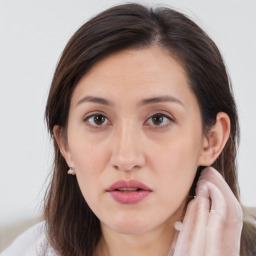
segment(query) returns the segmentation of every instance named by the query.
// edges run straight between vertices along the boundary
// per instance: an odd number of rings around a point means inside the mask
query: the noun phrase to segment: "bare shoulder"
[[[5,250],[0,254],[0,256],[34,256],[38,255],[39,256],[43,255],[48,256],[58,256],[54,252],[47,239],[46,232],[46,223],[47,222],[43,221],[39,223],[30,228],[15,239],[13,243]]]

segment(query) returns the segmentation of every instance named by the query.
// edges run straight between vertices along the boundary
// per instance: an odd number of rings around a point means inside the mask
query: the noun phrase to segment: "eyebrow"
[[[178,99],[172,96],[160,96],[158,97],[154,97],[142,100],[139,104],[139,106],[142,106],[150,104],[157,103],[166,102],[177,103],[183,106],[185,105]]]
[[[103,98],[99,97],[89,96],[87,96],[78,101],[77,106],[85,102],[89,102],[98,103],[104,105],[111,106],[115,105],[113,103]]]
[[[178,99],[172,96],[156,96],[158,97],[154,97],[142,100],[138,105],[139,107],[147,105],[156,103],[167,102],[176,103],[181,105],[184,106],[184,104]],[[114,103],[106,99],[99,97],[91,96],[87,96],[78,101],[77,106],[83,103],[87,102],[91,102],[100,104],[108,106],[114,106]]]

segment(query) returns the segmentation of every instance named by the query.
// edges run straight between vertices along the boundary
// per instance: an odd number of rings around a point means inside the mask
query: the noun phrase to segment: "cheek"
[[[101,177],[104,172],[106,165],[107,160],[106,151],[101,147],[94,147],[87,144],[86,146],[78,147],[74,150],[72,152],[72,158],[75,164],[76,173],[79,184],[82,191],[87,190],[95,190],[95,185],[93,184],[100,183],[101,181]]]
[[[91,209],[97,210],[99,206],[98,201],[98,199],[103,192],[103,188],[101,180],[102,180],[102,174],[104,169],[103,160],[103,156],[99,152],[95,152],[86,147],[86,148],[83,147],[80,152],[74,153],[75,157],[74,159],[76,171],[76,177],[82,194],[85,200]]]
[[[74,164],[75,169],[79,172],[90,173],[96,173],[100,170],[99,166],[105,162],[106,156],[106,148],[104,144],[100,138],[97,140],[90,138],[90,134],[86,133],[82,127],[72,132],[72,129],[70,129],[69,145],[71,157]]]
[[[185,198],[189,191],[194,179],[198,166],[197,164],[200,152],[200,145],[197,139],[192,139],[188,137],[177,138],[171,142],[165,144],[164,150],[163,149],[150,153],[155,156],[155,161],[153,162],[154,168],[156,171],[156,177],[159,177],[159,184],[162,184],[163,191],[169,195],[171,200],[176,201],[179,203]]]
[[[102,198],[102,194],[104,194],[106,175],[105,171],[107,165],[109,161],[109,147],[103,142],[96,143],[91,141],[87,139],[88,140],[80,140],[75,143],[71,149],[72,158],[75,165],[76,175],[81,192],[86,201],[90,207],[92,209],[96,210],[99,206],[100,202],[98,200]]]

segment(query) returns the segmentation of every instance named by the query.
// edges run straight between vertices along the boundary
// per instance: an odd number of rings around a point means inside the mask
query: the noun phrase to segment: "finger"
[[[223,241],[225,241],[226,242],[222,244],[222,247],[226,247],[225,248],[226,255],[239,256],[240,254],[240,245],[241,235],[243,224],[243,222],[239,220],[237,220],[236,223],[228,223],[225,225],[225,229],[223,237]]]
[[[224,179],[218,171],[211,167],[208,167],[203,170],[199,179],[200,180],[204,180],[208,181],[218,187],[223,195],[227,204],[227,210],[228,222],[237,222],[238,220],[242,221],[243,215],[242,211],[241,206],[237,199],[234,195],[232,191]]]
[[[197,191],[198,191],[197,197],[189,202],[183,223],[183,227],[178,237],[178,238],[175,250],[175,256],[185,256],[183,255],[192,256],[204,256],[204,252],[205,248],[204,249],[206,234],[206,230],[208,219],[210,203],[209,198],[209,194],[207,188],[203,186],[200,186]]]
[[[223,248],[222,246],[223,242],[223,238],[225,227],[226,220],[227,216],[227,207],[225,199],[223,195],[219,189],[214,184],[207,182],[203,181],[199,181],[199,182],[203,182],[208,189],[210,198],[211,200],[211,208],[209,214],[207,228],[206,242],[205,255],[210,255],[215,256],[224,255],[223,252]]]
[[[209,190],[210,197],[212,201],[212,210],[210,213],[208,221],[208,226],[211,230],[207,237],[207,247],[209,251],[208,254],[211,255],[220,255],[217,253],[214,254],[214,250],[212,241],[215,240],[214,244],[220,244],[222,255],[225,251],[225,255],[239,255],[240,244],[240,240],[242,227],[242,210],[240,204],[223,178],[217,171],[212,168],[203,172],[203,176],[199,179],[199,183],[207,180],[206,184]]]
[[[177,230],[176,229],[174,236],[170,249],[168,256],[173,256],[175,252],[176,246],[178,239],[179,234],[181,229]],[[183,226],[183,225],[181,222],[180,224]]]

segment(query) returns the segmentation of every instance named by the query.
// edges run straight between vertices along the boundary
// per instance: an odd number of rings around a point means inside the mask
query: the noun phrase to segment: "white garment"
[[[5,250],[1,253],[0,252],[0,256],[58,256],[54,251],[50,244],[49,243],[46,236],[46,229],[45,225],[46,225],[45,221],[39,223],[32,227],[16,238],[16,240]]]

